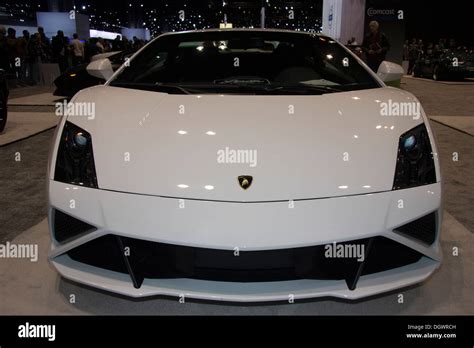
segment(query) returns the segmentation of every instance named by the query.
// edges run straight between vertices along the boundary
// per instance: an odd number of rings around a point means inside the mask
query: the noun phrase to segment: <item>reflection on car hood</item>
[[[399,136],[422,122],[422,118],[381,116],[381,103],[412,102],[417,101],[410,93],[394,88],[381,88],[312,96],[178,95],[105,86],[98,86],[83,91],[76,96],[75,102],[95,102],[95,119],[69,116],[69,120],[91,133],[99,187],[104,189],[135,193],[185,198],[246,202],[317,198],[361,194],[392,190]],[[238,177],[242,175],[253,176],[251,186],[245,190],[239,184]]]

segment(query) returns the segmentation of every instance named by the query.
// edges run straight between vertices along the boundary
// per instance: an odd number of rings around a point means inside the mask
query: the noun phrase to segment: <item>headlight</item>
[[[54,180],[62,182],[94,188],[98,188],[95,166],[92,147],[92,140],[89,133],[70,122],[66,122],[62,133],[57,156]]]
[[[416,127],[402,135],[399,140],[397,161],[393,186],[393,190],[402,189],[423,185],[431,184],[436,182],[436,177],[434,161],[431,145],[427,130],[424,124]]]

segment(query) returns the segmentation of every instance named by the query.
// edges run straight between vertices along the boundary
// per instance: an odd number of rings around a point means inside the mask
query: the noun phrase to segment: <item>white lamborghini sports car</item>
[[[107,79],[106,85],[88,88],[76,94],[57,128],[48,168],[49,216],[52,244],[49,259],[64,278],[116,293],[136,297],[164,295],[227,301],[270,301],[330,296],[354,300],[418,283],[429,277],[440,266],[441,182],[437,151],[428,120],[413,94],[384,84],[402,77],[399,65],[383,61],[376,74],[341,44],[323,35],[277,30],[200,30],[196,31],[164,34],[150,42],[114,73],[108,59],[96,60],[87,67],[91,74]]]

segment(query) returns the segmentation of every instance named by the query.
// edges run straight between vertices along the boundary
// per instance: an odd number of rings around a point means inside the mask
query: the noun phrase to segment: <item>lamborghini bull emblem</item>
[[[242,189],[247,190],[251,185],[253,180],[253,176],[243,175],[242,176],[238,176],[238,180],[239,184]]]

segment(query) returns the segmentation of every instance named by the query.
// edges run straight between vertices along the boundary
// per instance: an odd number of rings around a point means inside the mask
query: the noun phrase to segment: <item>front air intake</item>
[[[71,239],[85,233],[95,231],[96,229],[95,227],[60,211],[55,209],[53,212],[53,220],[54,224],[53,227],[54,235],[55,239],[59,242],[63,242],[67,240]]]
[[[426,244],[431,245],[435,241],[436,237],[436,214],[437,213],[433,212],[409,223],[401,226],[395,229],[395,232],[414,238]]]

